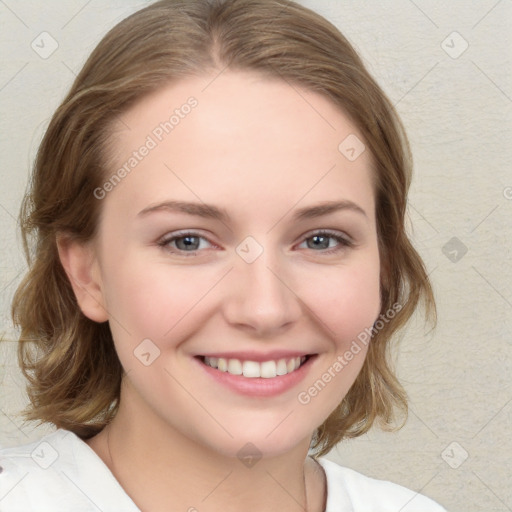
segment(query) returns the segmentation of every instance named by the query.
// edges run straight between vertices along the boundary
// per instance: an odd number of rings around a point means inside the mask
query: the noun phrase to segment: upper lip
[[[275,351],[263,353],[248,351],[240,352],[236,351],[224,352],[207,353],[199,355],[198,357],[210,357],[229,359],[236,359],[244,361],[248,361],[263,362],[272,360],[276,361],[282,359],[290,359],[298,357],[304,357],[309,355],[313,355],[311,352],[299,351],[279,350],[281,351]]]

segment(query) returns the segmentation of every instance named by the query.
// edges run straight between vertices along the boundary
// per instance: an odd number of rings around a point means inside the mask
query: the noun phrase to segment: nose
[[[243,330],[248,334],[262,338],[274,336],[283,332],[295,324],[302,314],[301,299],[295,294],[289,268],[286,272],[286,262],[281,262],[276,258],[270,256],[270,251],[265,250],[254,262],[248,263],[241,258],[237,259],[235,266],[229,277],[227,298],[223,304],[223,309],[225,318],[229,324]]]

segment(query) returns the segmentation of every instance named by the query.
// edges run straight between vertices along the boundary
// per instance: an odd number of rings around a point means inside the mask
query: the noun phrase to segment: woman
[[[435,511],[444,510],[430,499],[390,482],[375,480],[321,458],[340,440],[365,434],[376,420],[385,427],[393,422],[395,408],[406,410],[406,395],[385,357],[392,334],[407,322],[422,297],[432,318],[436,311],[424,265],[405,234],[404,216],[411,171],[408,143],[394,109],[345,38],[329,22],[303,7],[283,0],[191,1],[162,0],[136,13],[112,29],[93,52],[49,126],[38,153],[31,186],[21,212],[24,237],[36,236],[35,253],[13,303],[13,320],[21,327],[20,356],[31,402],[27,417],[54,424],[59,430],[37,443],[0,452],[0,510],[178,510]]]

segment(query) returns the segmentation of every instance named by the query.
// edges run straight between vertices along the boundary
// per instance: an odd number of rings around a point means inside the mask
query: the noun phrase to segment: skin
[[[362,135],[342,111],[323,96],[276,79],[265,78],[253,73],[226,71],[221,74],[186,79],[157,91],[130,108],[114,131],[111,150],[113,174],[146,139],[155,127],[193,95],[199,103],[101,202],[102,213],[97,238],[83,246],[62,236],[58,241],[60,257],[84,314],[96,322],[109,321],[117,353],[125,370],[119,412],[111,424],[87,443],[102,459],[141,510],[171,510],[226,511],[270,511],[295,510],[305,506],[305,484],[309,511],[324,510],[325,490],[324,474],[307,455],[312,435],[345,396],[361,368],[367,350],[363,348],[306,406],[296,396],[314,383],[350,345],[360,332],[372,325],[380,313],[380,265],[376,228],[371,156],[367,150],[350,162],[337,147],[350,134]],[[199,354],[239,350],[261,352],[280,349],[316,354],[305,379],[286,392],[270,397],[249,397],[235,392],[211,379],[193,357]],[[230,214],[224,221],[168,210],[138,215],[145,208],[170,199],[215,205]],[[354,202],[364,213],[346,208],[314,218],[298,220],[292,217],[298,209],[340,199]],[[191,229],[203,238],[192,257],[175,241],[162,248],[158,243],[164,236]],[[249,265],[235,249],[249,235],[264,249],[261,255]],[[143,339],[150,339],[161,353],[148,367],[133,355]],[[311,244],[313,235],[323,228],[354,242],[351,248],[327,237],[328,249]],[[236,453],[249,441],[264,457],[250,469],[241,463]]]

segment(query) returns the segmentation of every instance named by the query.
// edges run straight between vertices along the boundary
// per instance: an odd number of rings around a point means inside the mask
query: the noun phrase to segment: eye
[[[189,256],[196,256],[196,251],[214,246],[206,238],[195,232],[182,232],[166,236],[159,241],[157,245],[168,251],[182,255]],[[190,254],[183,254],[188,253]]]
[[[348,247],[353,247],[354,243],[346,237],[336,232],[323,230],[311,234],[305,238],[303,242],[299,246],[300,249],[305,243],[307,249],[312,249],[317,252],[323,252],[328,254],[336,252]]]

